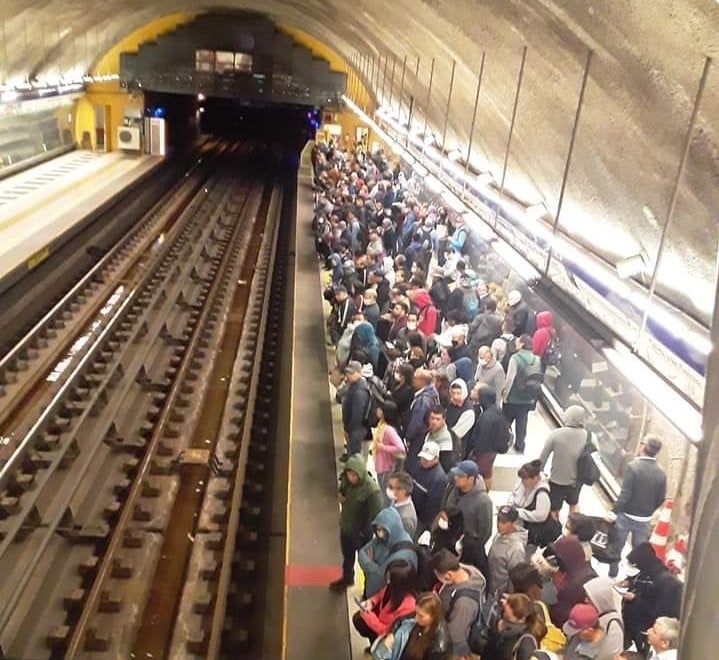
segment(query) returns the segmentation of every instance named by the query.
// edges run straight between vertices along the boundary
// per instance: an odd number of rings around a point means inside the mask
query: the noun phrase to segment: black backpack
[[[501,611],[494,607],[498,605],[497,601],[485,601],[484,594],[473,588],[457,588],[452,593],[446,617],[448,621],[456,602],[460,597],[467,597],[475,601],[479,607],[476,619],[471,623],[468,638],[468,644],[472,653],[479,654],[486,652],[491,641],[491,634],[497,615],[501,618]]]
[[[545,369],[550,366],[557,366],[561,361],[561,350],[556,332],[554,332],[550,342],[541,358],[541,364]]]
[[[492,450],[499,454],[504,454],[508,451],[511,439],[511,430],[508,424],[502,424],[501,434],[494,434],[491,439]]]
[[[598,481],[600,477],[599,468],[591,455],[598,450],[591,441],[591,431],[587,430],[586,442],[578,459],[577,464],[577,480],[579,485],[592,485]]]
[[[540,359],[532,355],[532,362],[527,362],[519,355],[517,355],[518,367],[517,374],[512,389],[517,388],[517,392],[521,398],[536,401],[539,397],[541,393],[541,386],[544,380],[544,373],[543,373]]]
[[[437,581],[433,571],[430,566],[431,556],[429,548],[417,544],[409,540],[397,542],[390,547],[390,556],[396,552],[401,550],[410,549],[415,552],[417,559],[417,585],[419,593],[431,591]]]

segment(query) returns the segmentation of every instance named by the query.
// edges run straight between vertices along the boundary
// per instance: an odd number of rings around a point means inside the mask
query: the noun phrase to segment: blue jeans
[[[635,549],[641,544],[649,540],[650,537],[649,530],[650,523],[636,521],[628,517],[623,513],[618,513],[615,525],[617,535],[616,539],[617,545],[621,553],[626,543],[628,535],[631,533],[632,541],[632,549]],[[618,563],[611,563],[609,571],[609,577],[616,577],[618,570]]]

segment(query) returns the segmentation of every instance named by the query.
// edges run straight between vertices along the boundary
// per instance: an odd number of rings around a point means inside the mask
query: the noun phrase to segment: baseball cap
[[[353,360],[349,361],[344,370],[345,373],[362,373],[362,365],[359,361]]]
[[[497,522],[509,522],[513,523],[517,521],[519,517],[518,512],[516,508],[510,505],[504,505],[499,507],[497,515]]]
[[[451,476],[458,476],[477,477],[479,473],[479,469],[476,463],[471,460],[465,460],[460,462],[453,468],[449,471]]]
[[[438,443],[431,441],[427,441],[423,446],[421,450],[418,455],[419,458],[423,458],[426,460],[433,460],[438,458],[440,453],[440,449]]]
[[[515,305],[520,302],[522,298],[521,293],[517,290],[513,290],[509,292],[507,299],[510,305]]]
[[[581,603],[575,605],[570,611],[568,620],[563,627],[564,632],[569,638],[585,630],[596,627],[598,620],[598,613],[593,605],[586,603]]]

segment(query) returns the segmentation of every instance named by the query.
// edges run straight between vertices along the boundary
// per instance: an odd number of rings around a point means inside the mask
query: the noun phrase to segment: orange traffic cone
[[[666,556],[666,549],[669,533],[673,502],[673,498],[667,498],[664,503],[660,512],[660,516],[649,541],[653,548],[657,557],[663,561]]]

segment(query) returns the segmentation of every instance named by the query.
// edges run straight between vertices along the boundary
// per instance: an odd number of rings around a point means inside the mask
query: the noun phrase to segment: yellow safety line
[[[292,480],[293,448],[295,376],[294,359],[291,359],[291,382],[288,445],[287,511],[286,517],[285,550],[285,564],[283,568],[283,616],[281,654],[282,660],[287,660],[288,590],[286,579],[286,569],[289,564],[290,546],[290,537],[292,494]],[[296,315],[298,259],[299,252],[298,243],[300,234],[297,217],[299,212],[299,184],[301,180],[298,175],[298,184],[296,194],[295,239],[294,254],[295,252],[293,283],[293,309],[291,355],[295,356],[296,332]]]
[[[106,174],[115,169],[121,164],[125,162],[125,159],[117,159],[101,169],[97,169],[92,171],[80,179],[78,183],[62,188],[54,193],[41,199],[32,205],[19,211],[7,219],[0,222],[0,231],[4,231],[33,215],[37,211],[53,202],[59,197],[71,194],[74,198],[77,194],[78,190],[86,187],[93,182],[91,177],[96,177],[99,173]],[[23,198],[7,203],[10,205]]]

